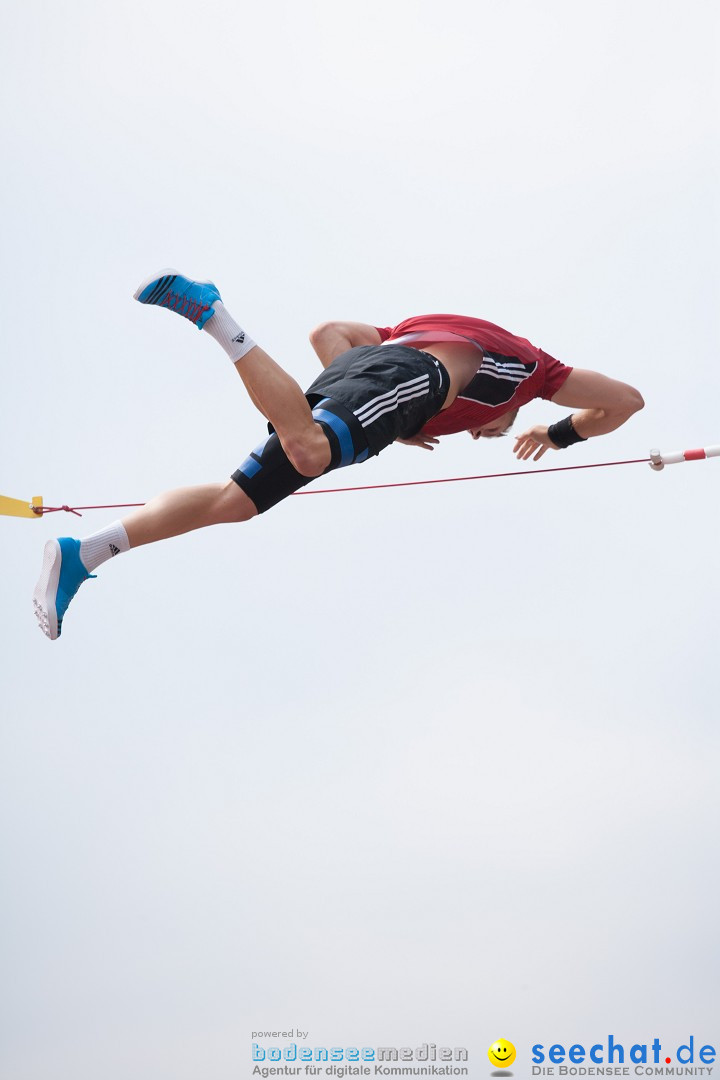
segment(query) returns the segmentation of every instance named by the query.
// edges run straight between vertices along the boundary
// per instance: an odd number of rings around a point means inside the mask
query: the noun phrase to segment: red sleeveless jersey
[[[529,342],[487,321],[456,315],[436,314],[409,318],[394,327],[377,328],[382,340],[419,348],[443,341],[467,340],[479,349],[477,373],[450,407],[434,416],[422,429],[423,434],[438,436],[477,428],[537,397],[551,399],[564,383],[572,369]]]

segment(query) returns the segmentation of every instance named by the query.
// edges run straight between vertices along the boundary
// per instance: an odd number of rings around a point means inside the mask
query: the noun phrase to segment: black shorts
[[[413,436],[443,407],[451,381],[444,366],[430,354],[400,345],[389,344],[382,346],[360,346],[340,355],[313,382],[306,393],[315,421],[321,425],[330,442],[332,457],[326,472],[365,460],[377,454],[397,439]],[[272,431],[231,476],[262,513],[314,479],[299,474],[288,460],[278,438]]]

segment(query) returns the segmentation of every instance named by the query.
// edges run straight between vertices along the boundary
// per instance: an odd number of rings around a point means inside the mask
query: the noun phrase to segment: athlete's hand
[[[539,460],[548,449],[559,449],[548,436],[548,426],[536,425],[517,437],[513,451],[519,460],[526,460],[532,457],[534,461]]]
[[[409,438],[398,438],[394,441],[405,445],[414,446],[418,446],[432,451],[435,445],[439,444],[439,439],[434,437],[424,436],[419,433],[414,436]]]

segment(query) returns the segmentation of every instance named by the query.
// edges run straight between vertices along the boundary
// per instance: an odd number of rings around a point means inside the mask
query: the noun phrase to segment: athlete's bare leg
[[[123,519],[122,523],[126,531],[131,548],[155,542],[215,524],[246,521],[258,514],[254,504],[233,480],[226,483],[218,483],[177,489],[161,494]]]
[[[305,476],[316,476],[324,472],[331,460],[330,444],[320,425],[314,421],[309,405],[299,384],[258,345],[235,362],[235,366],[254,404],[272,424],[288,457],[298,472]]]
[[[331,447],[322,427],[314,422],[310,408],[300,387],[295,380],[258,346],[234,320],[223,304],[216,286],[210,281],[195,281],[173,270],[165,270],[153,275],[140,285],[133,296],[141,303],[167,308],[192,322],[215,338],[234,363],[254,404],[273,425],[288,458],[300,474],[309,477],[320,475],[331,462]]]
[[[45,546],[41,573],[33,595],[35,614],[41,629],[52,641],[60,637],[63,620],[69,604],[82,584],[96,569],[110,558],[131,548],[151,543],[214,524],[249,520],[257,514],[256,506],[233,481],[179,489],[160,495],[122,521],[118,521],[81,540],[67,537],[48,541]]]

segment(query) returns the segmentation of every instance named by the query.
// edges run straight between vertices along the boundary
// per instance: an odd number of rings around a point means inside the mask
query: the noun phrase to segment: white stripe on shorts
[[[388,412],[396,410],[399,404],[413,399],[427,396],[429,387],[423,387],[415,391],[405,391],[398,396],[397,400],[393,400],[378,412],[375,412],[369,420],[361,421],[362,427],[367,427]]]
[[[426,394],[429,389],[429,374],[424,375],[400,384],[393,389],[372,399],[355,411],[356,417],[365,425],[389,410],[397,407],[399,395],[409,395],[414,397]]]

